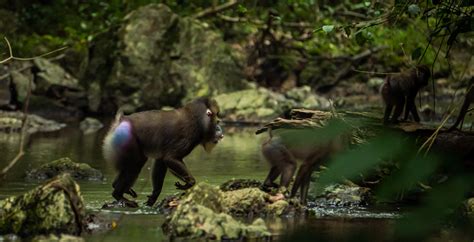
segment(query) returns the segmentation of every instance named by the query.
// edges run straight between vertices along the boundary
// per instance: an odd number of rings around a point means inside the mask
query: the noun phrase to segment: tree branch
[[[202,11],[192,16],[192,17],[197,19],[200,18],[207,17],[213,15],[214,15],[217,13],[228,9],[231,8],[239,2],[238,0],[232,0],[228,2],[218,6],[213,6]]]

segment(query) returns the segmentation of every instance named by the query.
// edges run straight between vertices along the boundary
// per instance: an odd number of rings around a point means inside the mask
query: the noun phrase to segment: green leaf
[[[329,33],[333,31],[334,27],[334,25],[324,25],[322,28],[322,29],[325,33]]]
[[[422,54],[423,53],[423,49],[422,47],[418,47],[412,52],[411,56],[412,60],[418,60]]]

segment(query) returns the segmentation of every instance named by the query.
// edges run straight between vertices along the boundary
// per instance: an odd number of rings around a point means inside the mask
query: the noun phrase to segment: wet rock
[[[263,88],[259,88],[257,89],[248,89],[219,95],[215,97],[216,100],[219,104],[221,114],[233,120],[268,120],[277,116],[287,109],[296,106],[296,102],[287,99],[281,94],[275,93]]]
[[[67,87],[73,89],[81,89],[78,80],[64,70],[61,66],[50,61],[44,58],[35,58],[33,62],[38,69],[37,77],[35,81],[36,83],[36,93],[42,93],[46,94],[52,87],[57,86]]]
[[[89,117],[80,122],[80,128],[84,134],[89,134],[94,133],[101,129],[103,126],[103,124],[98,120],[94,118]]]
[[[3,78],[5,79],[0,79],[0,108],[8,108],[11,104],[12,95],[11,88],[11,83],[9,78]]]
[[[466,200],[464,204],[465,206],[465,210],[467,215],[474,218],[474,198],[470,198]]]
[[[317,198],[313,202],[319,206],[345,207],[366,206],[372,203],[373,199],[372,195],[369,188],[357,186],[358,185],[352,185],[335,184],[326,187],[321,195],[317,196]]]
[[[163,226],[163,229],[172,237],[201,238],[220,240],[227,239],[246,239],[268,237],[271,235],[262,219],[257,219],[251,225],[246,225],[236,220],[229,215],[224,213],[217,213],[207,207],[197,204],[189,203],[185,203],[179,205],[172,215],[168,219]]]
[[[251,179],[232,179],[220,185],[220,189],[225,192],[225,191],[229,191],[238,190],[244,188],[249,188],[253,187],[257,188],[262,186],[262,182],[257,180]]]
[[[224,192],[222,202],[224,206],[230,214],[237,216],[247,216],[258,215],[264,212],[264,208],[269,204],[269,197],[270,195],[262,191],[258,188],[243,188],[245,189],[233,190],[235,191]]]
[[[222,39],[221,35],[211,30],[206,24],[190,18],[182,18],[171,11],[169,7],[162,4],[149,4],[133,11],[124,18],[122,25],[118,28],[97,36],[90,50],[91,56],[82,81],[88,87],[98,88],[93,83],[99,83],[100,91],[94,90],[94,95],[89,96],[94,100],[101,100],[101,105],[93,105],[97,108],[104,109],[126,104],[130,105],[130,111],[134,111],[139,108],[159,108],[163,106],[175,106],[186,100],[194,97],[241,89],[245,84],[242,70],[230,54],[232,50]]]
[[[285,94],[276,93],[264,88],[253,88],[219,95],[215,97],[216,100],[219,104],[221,113],[230,119],[235,120],[248,120],[259,121],[272,119],[280,115],[294,107],[317,108],[327,108],[331,105],[328,100],[313,94],[309,87],[303,87],[299,88],[295,88]]]
[[[29,114],[28,117],[28,122],[26,127],[27,133],[44,132],[50,132],[59,130],[66,126],[65,124],[43,118],[37,115]],[[23,121],[24,117],[24,113],[18,112],[0,111],[0,130],[15,131],[20,131]]]
[[[18,71],[10,71],[11,79],[14,89],[11,91],[16,93],[16,100],[11,100],[13,101],[24,102],[27,96],[29,83],[31,81],[31,87],[31,91],[34,91],[36,86],[34,82],[30,80],[32,80],[31,74],[29,75],[25,73]]]
[[[26,194],[14,197],[10,197],[0,201],[0,234],[6,234],[11,233],[19,235],[23,237],[28,237],[40,234],[47,234],[51,233],[60,234],[62,233],[67,234],[77,235],[81,233],[83,229],[83,222],[85,215],[85,209],[83,200],[80,194],[79,187],[68,174],[63,174],[28,192]]]
[[[300,87],[296,87],[291,89],[285,93],[285,96],[289,99],[295,101],[297,104],[298,108],[315,109],[329,109],[331,105],[331,104],[328,99],[317,95],[313,92],[309,86],[302,86]]]
[[[26,173],[26,180],[42,180],[49,179],[60,174],[65,173],[69,173],[74,179],[83,180],[103,180],[104,178],[103,174],[98,170],[93,168],[89,165],[84,163],[78,163],[74,162],[69,158],[65,157],[45,164],[41,166]]]
[[[30,109],[32,113],[40,113],[43,117],[55,118],[54,112],[70,112],[79,117],[83,115],[81,111],[88,107],[88,101],[86,92],[77,79],[63,69],[60,65],[43,58],[35,58],[33,61],[33,68],[31,69],[34,75],[34,79],[35,87],[33,93],[35,96],[42,97],[52,100],[54,102],[43,102],[47,105],[33,105],[38,101],[32,101],[32,105]],[[56,109],[51,109],[53,107]]]
[[[199,204],[209,208],[218,213],[223,212],[233,216],[242,217],[275,216],[279,216],[299,211],[303,208],[297,201],[293,201],[277,199],[272,195],[261,190],[255,187],[242,188],[224,191],[215,186],[210,185],[206,183],[200,183],[182,195],[176,195],[165,198],[158,206],[160,211],[166,212],[173,211],[177,204],[191,202]],[[239,184],[237,180],[232,180],[225,183],[221,187],[227,189],[234,184],[254,186],[257,183],[250,183],[251,179]]]
[[[202,238],[222,240],[220,239],[243,239],[269,237],[270,233],[263,220],[259,219],[255,220],[252,224],[248,225],[239,222],[230,215],[226,213],[228,211],[226,199],[230,200],[225,194],[216,187],[205,183],[199,183],[189,190],[186,193],[179,201],[179,204],[167,219],[163,225],[163,230],[173,237]]]

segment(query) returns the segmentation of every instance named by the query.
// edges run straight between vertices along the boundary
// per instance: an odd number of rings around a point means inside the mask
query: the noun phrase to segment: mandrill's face
[[[205,123],[209,124],[208,125],[208,132],[204,141],[203,146],[206,151],[206,152],[210,153],[212,150],[216,145],[224,136],[222,128],[218,125],[219,121],[219,107],[217,103],[214,99],[207,99],[206,102],[207,109],[206,110],[205,118],[207,119]]]

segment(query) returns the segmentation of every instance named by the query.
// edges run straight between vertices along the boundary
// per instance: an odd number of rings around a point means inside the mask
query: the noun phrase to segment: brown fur
[[[426,86],[431,75],[429,67],[425,65],[420,65],[404,72],[403,72],[387,77],[380,90],[383,100],[386,106],[385,109],[383,122],[386,124],[390,121],[393,123],[397,123],[399,118],[403,111],[404,106],[405,108],[405,114],[403,120],[407,120],[410,112],[412,113],[413,117],[416,122],[420,121],[416,108],[415,102],[415,98],[418,92],[422,87]],[[394,107],[395,107],[393,115],[390,120],[390,116]]]
[[[176,110],[166,111],[153,110],[135,113],[127,116],[119,117],[119,121],[129,121],[132,128],[133,139],[123,148],[116,152],[114,161],[119,172],[113,184],[114,189],[113,196],[118,200],[124,201],[130,206],[137,206],[137,204],[124,198],[122,194],[133,192],[132,187],[147,159],[151,158],[156,159],[152,171],[153,191],[146,204],[152,206],[160,194],[165,176],[168,169],[185,183],[176,182],[175,186],[179,189],[187,189],[195,185],[195,180],[182,160],[197,146],[215,142],[217,124],[218,120],[219,108],[215,100],[208,98],[199,98]],[[104,147],[110,146],[111,139],[105,138]],[[115,123],[108,136],[113,132],[117,125]],[[211,116],[207,116],[207,110],[212,112]]]
[[[313,141],[302,145],[295,145],[288,142],[281,136],[273,136],[271,130],[269,131],[270,139],[262,143],[262,153],[265,158],[270,164],[271,168],[263,184],[264,189],[271,187],[283,187],[288,188],[290,182],[297,168],[297,160],[303,161],[298,170],[290,195],[293,198],[300,189],[300,199],[303,204],[306,200],[312,172],[316,166],[321,164],[326,161],[334,154],[342,150],[345,145],[344,135],[322,143]],[[281,176],[279,186],[273,182],[280,176]]]

